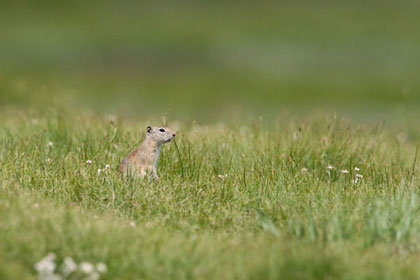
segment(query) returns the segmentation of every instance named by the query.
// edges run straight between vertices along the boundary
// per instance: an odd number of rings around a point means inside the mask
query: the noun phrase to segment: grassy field
[[[43,0],[35,4],[31,1],[1,1],[0,10],[0,279],[51,279],[36,272],[42,265],[69,279],[284,279],[420,279],[420,199],[419,178],[420,108],[419,5],[418,1],[265,1],[160,1],[69,1],[65,3]],[[176,142],[164,146],[158,165],[159,181],[122,178],[116,170],[122,158],[141,141],[148,125],[165,124],[178,131]],[[79,267],[70,273],[70,257]]]
[[[2,115],[0,156],[2,189],[0,203],[0,279],[30,279],[34,277],[34,264],[50,252],[56,253],[59,264],[67,256],[79,261],[102,262],[109,268],[103,279],[133,279],[178,278],[233,279],[238,278],[279,279],[417,279],[420,274],[418,266],[420,240],[418,172],[420,167],[416,160],[416,144],[420,138],[417,121],[395,129],[389,127],[354,125],[348,121],[332,117],[305,121],[268,122],[258,121],[240,127],[218,124],[168,123],[180,131],[177,141],[181,156],[179,157],[173,144],[165,146],[159,166],[160,182],[122,178],[115,170],[122,157],[140,140],[147,123],[117,120],[91,115],[77,117],[62,113],[49,113],[36,119],[25,115],[11,117]]]

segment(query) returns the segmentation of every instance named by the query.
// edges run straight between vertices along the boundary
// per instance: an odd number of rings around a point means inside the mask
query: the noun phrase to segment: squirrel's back
[[[122,173],[125,172],[127,168],[131,161],[135,160],[136,154],[137,156],[138,148],[137,148],[131,152],[124,158],[120,164],[118,171]]]

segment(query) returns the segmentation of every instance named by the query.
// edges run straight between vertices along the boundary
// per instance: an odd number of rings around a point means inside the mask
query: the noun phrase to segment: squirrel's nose
[[[174,133],[173,136],[174,137],[177,135]]]

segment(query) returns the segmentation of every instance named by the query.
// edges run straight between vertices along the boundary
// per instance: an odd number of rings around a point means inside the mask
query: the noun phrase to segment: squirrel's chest
[[[160,146],[158,146],[155,150],[155,155],[153,164],[154,168],[156,168],[160,153]]]
[[[143,147],[145,148],[139,150],[138,155],[138,163],[143,166],[148,167],[156,167],[160,153],[160,148],[159,146],[157,147]]]

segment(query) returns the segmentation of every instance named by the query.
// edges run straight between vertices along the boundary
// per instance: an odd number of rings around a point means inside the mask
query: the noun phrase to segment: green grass
[[[0,5],[0,279],[37,279],[34,265],[51,252],[56,254],[58,265],[68,256],[78,262],[105,263],[108,268],[102,279],[420,279],[420,241],[419,143],[420,75],[419,0],[294,1],[115,1],[5,1]],[[159,182],[122,177],[116,171],[121,159],[142,140],[146,126],[164,124],[179,131],[175,143],[164,146],[158,166]],[[73,280],[82,278],[74,273]]]
[[[103,279],[203,278],[208,279],[264,278],[272,279],[417,279],[420,274],[417,264],[420,232],[418,176],[419,166],[415,154],[420,135],[416,132],[417,122],[411,122],[402,127],[378,125],[359,125],[334,117],[295,121],[257,121],[241,126],[225,124],[205,125],[183,122],[170,122],[169,125],[179,130],[177,138],[181,161],[173,144],[165,145],[159,165],[160,182],[132,178],[124,179],[115,171],[119,162],[141,139],[147,123],[120,119],[112,122],[98,115],[73,116],[67,113],[11,116],[10,111],[3,119],[0,129],[1,196],[0,203],[0,276],[5,279],[33,279],[36,274],[32,266],[50,251],[56,253],[59,261],[70,255],[77,261],[105,262],[109,268]],[[364,178],[354,183],[357,166]],[[108,163],[111,168],[98,174]],[[328,174],[328,164],[336,167]],[[350,174],[341,174],[342,169],[350,170]]]

